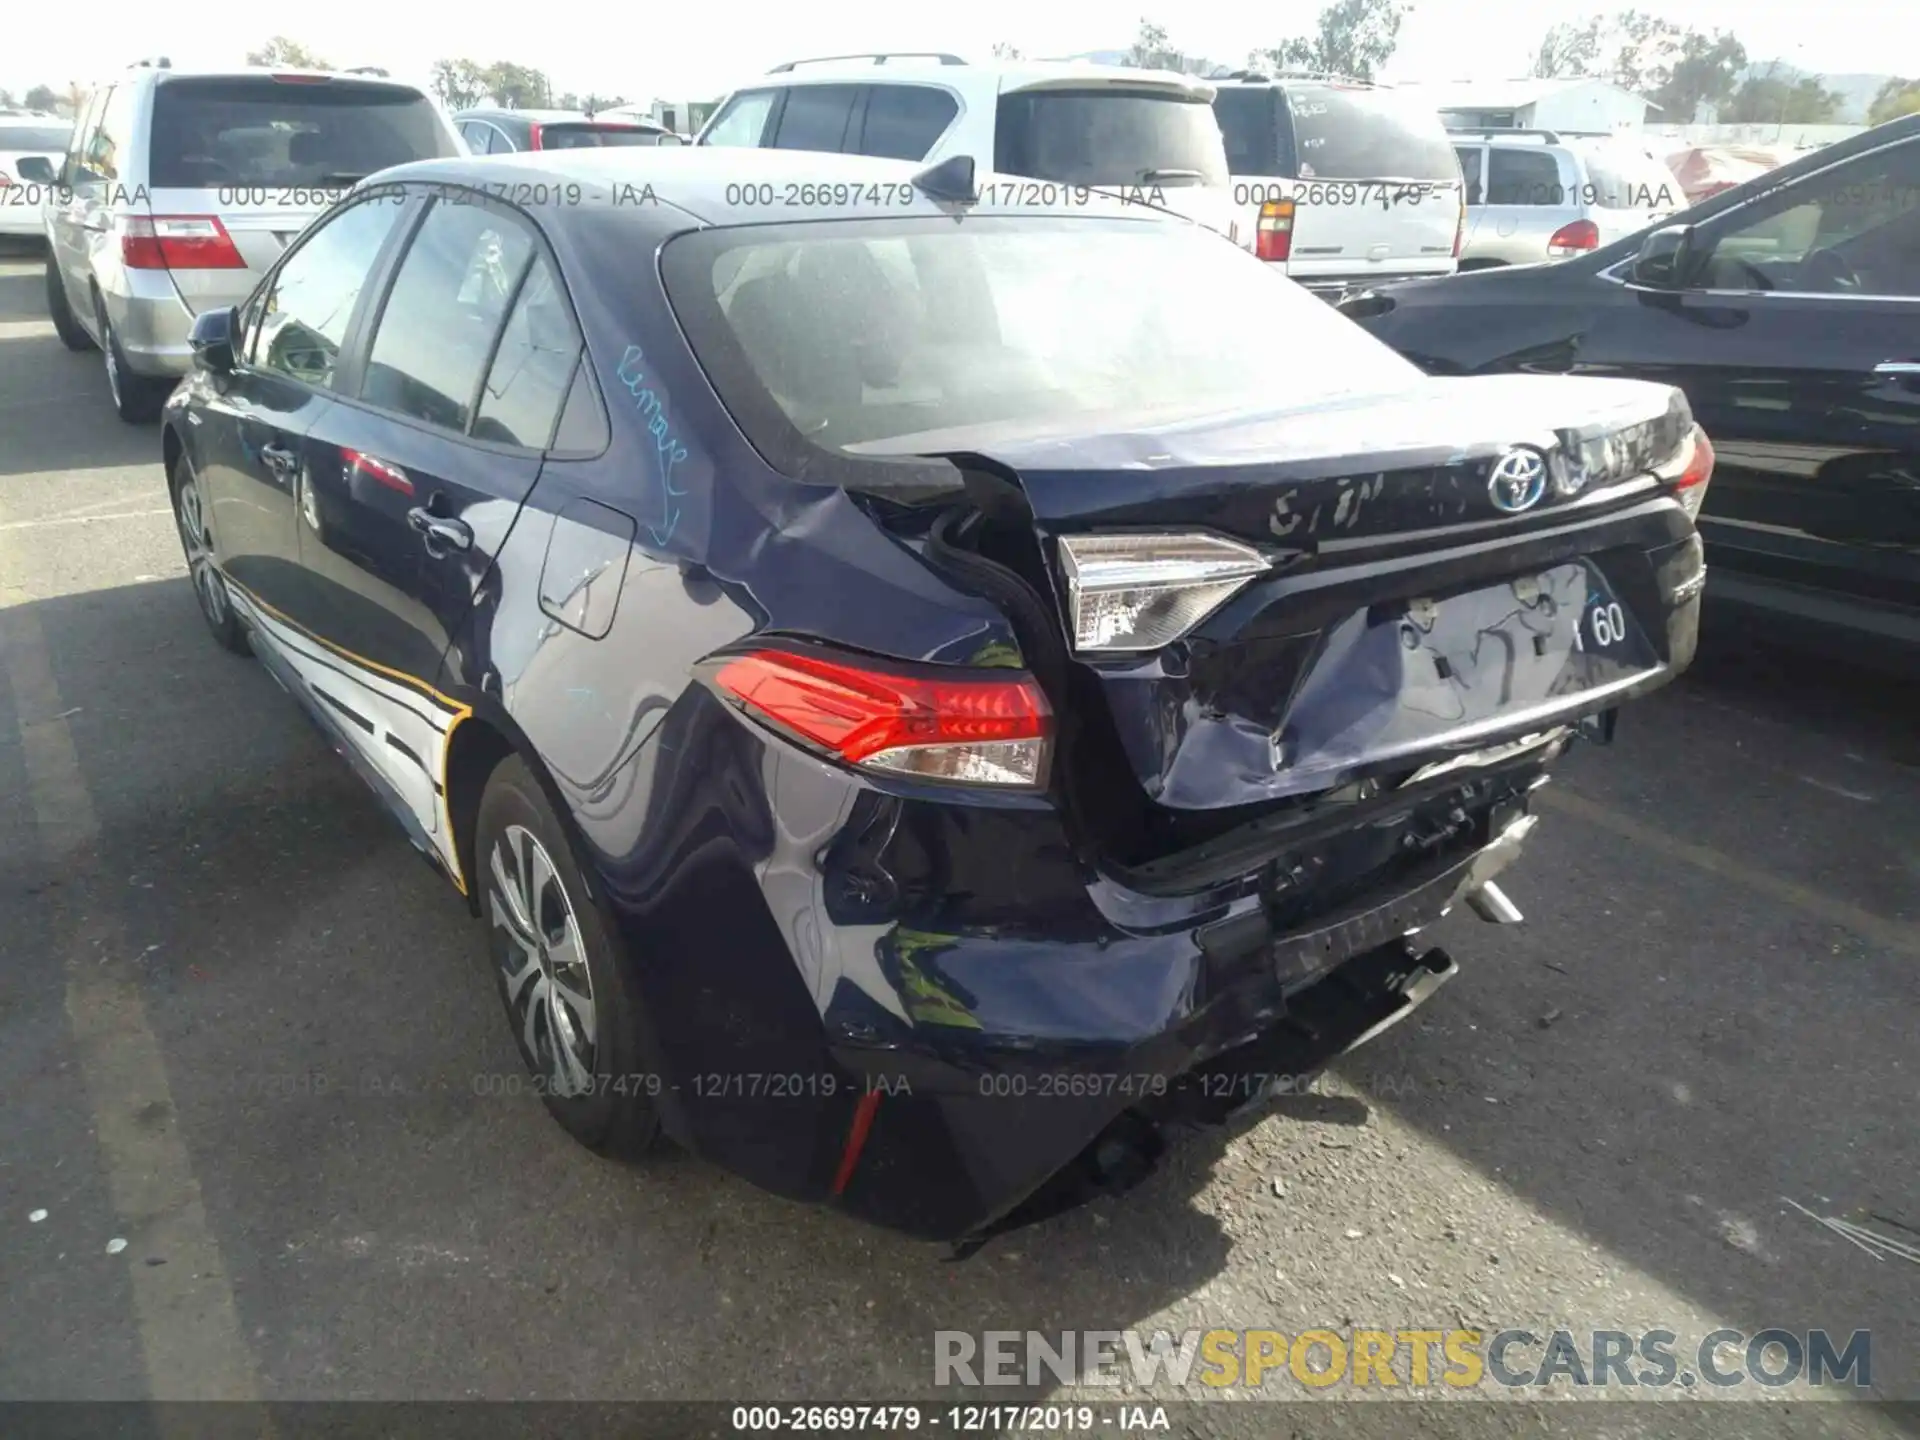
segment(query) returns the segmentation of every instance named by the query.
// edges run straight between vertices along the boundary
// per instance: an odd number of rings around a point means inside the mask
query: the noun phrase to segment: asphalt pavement
[[[519,1069],[473,920],[259,666],[219,651],[203,631],[165,505],[156,429],[124,426],[110,410],[98,355],[65,352],[46,323],[38,253],[0,254],[0,1297],[0,1398],[873,1400],[931,1393],[935,1331],[1338,1327],[1871,1331],[1874,1394],[1920,1400],[1920,1266],[1864,1253],[1792,1208],[1920,1224],[1920,697],[1887,678],[1773,652],[1742,632],[1712,633],[1694,674],[1625,714],[1616,746],[1578,750],[1545,793],[1530,850],[1505,883],[1527,923],[1499,928],[1456,915],[1433,932],[1463,970],[1420,1015],[1248,1129],[1186,1141],[1142,1188],[993,1243],[969,1260],[770,1196],[686,1155],[621,1166],[574,1147],[529,1095],[486,1093]],[[1733,1434],[1918,1434],[1911,1420],[1850,1406],[1747,1406]],[[1387,1433],[1560,1433],[1510,1402],[1400,1410]],[[1684,1435],[1707,1407],[1606,1406],[1622,1434]],[[1377,1409],[1292,1385],[1316,1410],[1285,1433],[1349,1434]]]

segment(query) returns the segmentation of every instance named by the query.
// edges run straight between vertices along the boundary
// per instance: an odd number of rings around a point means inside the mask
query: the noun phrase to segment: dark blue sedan
[[[1646,383],[1529,376],[1436,381],[1232,244],[1142,202],[877,160],[807,153],[612,149],[428,162],[376,175],[299,237],[244,306],[198,317],[195,371],[164,412],[165,466],[200,605],[218,642],[257,655],[309,712],[481,919],[532,1090],[582,1143],[634,1155],[664,1134],[766,1186],[928,1237],[969,1242],[1143,1175],[1170,1124],[1241,1113],[1403,1017],[1457,967],[1414,936],[1458,902],[1495,921],[1519,918],[1494,881],[1532,824],[1528,795],[1576,737],[1609,735],[1620,703],[1666,683],[1692,659],[1702,567],[1693,522],[1713,456],[1677,391]]]

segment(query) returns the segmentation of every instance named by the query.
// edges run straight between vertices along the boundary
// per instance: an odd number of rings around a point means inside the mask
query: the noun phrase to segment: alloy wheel
[[[213,564],[211,538],[206,526],[196,477],[183,457],[180,462],[183,472],[176,494],[175,517],[197,598],[207,620],[217,629],[227,623],[229,607],[224,581]]]
[[[546,849],[526,827],[510,824],[496,840],[489,862],[489,910],[492,925],[505,942],[497,954],[508,1007],[525,1051],[553,1096],[568,1097],[589,1093],[595,1072],[596,1008],[585,950],[571,902]]]

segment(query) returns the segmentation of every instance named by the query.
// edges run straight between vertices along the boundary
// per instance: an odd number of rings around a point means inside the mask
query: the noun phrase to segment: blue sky
[[[147,0],[94,0],[81,24],[58,23],[44,6],[29,7],[44,23],[11,25],[0,53],[0,86],[20,92],[35,82],[86,81],[144,55],[167,54],[178,64],[230,64],[280,29],[342,65],[376,64],[418,80],[437,56],[516,60],[545,69],[561,89],[623,93],[629,100],[708,98],[786,58],[854,50],[941,49],[982,57],[1001,39],[1034,55],[1126,46],[1144,13],[1166,25],[1174,42],[1191,53],[1238,62],[1252,49],[1310,29],[1321,0],[1270,0],[1264,4],[1094,0],[976,0],[965,6],[902,5],[896,0],[846,0],[837,4],[652,4],[631,6],[403,6],[391,0],[336,0],[314,7],[162,6]],[[1807,5],[1758,0],[1640,0],[1640,7],[1699,28],[1733,27],[1754,55],[1831,73],[1883,70],[1899,56],[1920,72],[1920,4],[1912,0],[1822,0],[1814,26]],[[1420,0],[1403,27],[1400,53],[1387,77],[1458,78],[1520,74],[1546,25],[1594,12],[1578,0]]]

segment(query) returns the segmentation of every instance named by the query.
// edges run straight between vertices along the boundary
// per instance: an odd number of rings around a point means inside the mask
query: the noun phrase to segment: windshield
[[[784,468],[817,448],[846,454],[915,453],[982,447],[994,440],[1164,425],[1218,415],[1263,412],[1406,383],[1420,372],[1323,302],[1276,276],[1249,254],[1191,226],[1125,220],[978,217],[822,223],[710,230],[681,236],[665,247],[662,266],[672,304],[716,387],[762,453]]]
[[[301,82],[251,78],[171,80],[156,87],[152,118],[151,183],[156,188],[210,188],[234,185],[290,186],[346,183],[399,163],[459,154],[455,138],[420,93],[406,86],[340,81]]]
[[[72,127],[64,125],[20,125],[0,121],[0,151],[64,153],[68,147]]]
[[[634,126],[597,126],[585,123],[575,124],[546,124],[541,127],[541,148],[551,150],[581,148],[675,145],[679,143],[677,137]]]
[[[1287,96],[1296,139],[1297,177],[1307,179],[1459,181],[1458,158],[1436,112],[1389,91],[1303,84],[1289,89]]]
[[[1681,186],[1671,170],[1659,161],[1622,146],[1598,147],[1582,152],[1588,179],[1588,190],[1582,197],[1587,203],[1611,210],[1669,211],[1686,208]]]
[[[1084,186],[1155,185],[1162,187],[1229,184],[1221,135],[1210,104],[1172,94],[1104,87],[1096,89],[1023,91],[1001,96],[997,117],[994,169],[1000,173]]]

